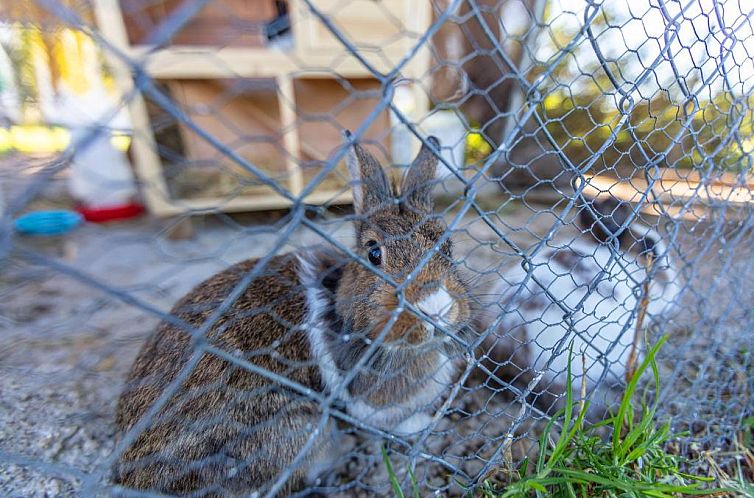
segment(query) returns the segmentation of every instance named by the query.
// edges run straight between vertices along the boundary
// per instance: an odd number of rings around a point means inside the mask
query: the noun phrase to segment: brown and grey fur
[[[373,354],[340,395],[353,416],[383,429],[398,430],[418,412],[427,411],[447,387],[454,367],[452,344],[408,311],[401,311],[392,327],[382,333],[391,313],[399,306],[394,287],[359,262],[347,259],[337,251],[331,249],[276,256],[205,336],[209,344],[317,392],[328,394],[378,338]],[[234,496],[265,490],[297,456],[322,416],[317,402],[207,352],[173,396],[122,455],[114,470],[114,481],[126,487],[181,496]],[[354,143],[349,160],[357,215],[355,252],[367,260],[367,242],[374,241],[382,248],[383,262],[379,269],[399,284],[415,269],[420,258],[439,240],[446,227],[432,214],[431,189],[437,159],[425,145],[399,188],[391,187],[381,166],[368,152]],[[163,323],[145,343],[133,366],[117,408],[116,423],[121,437],[143,417],[165,389],[181,372],[194,351],[189,335],[172,324]],[[452,299],[442,318],[448,330],[460,333],[471,315],[465,297],[468,290],[456,271],[448,240],[405,288],[405,300],[418,306],[442,288]],[[233,266],[198,285],[174,307],[172,314],[195,327],[201,326],[245,274],[254,268],[258,260],[248,260]],[[293,472],[282,493],[301,488],[311,467],[330,454],[331,421],[301,466]],[[409,432],[417,430],[416,424],[408,424]]]

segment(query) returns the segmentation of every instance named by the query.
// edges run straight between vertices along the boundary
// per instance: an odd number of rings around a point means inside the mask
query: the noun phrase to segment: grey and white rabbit
[[[248,363],[289,380],[324,397],[342,387],[338,402],[354,417],[377,428],[404,434],[416,433],[432,421],[429,413],[452,381],[456,365],[454,343],[430,323],[441,323],[446,331],[462,333],[470,316],[467,288],[453,261],[451,240],[445,241],[403,288],[403,297],[432,319],[407,311],[392,285],[374,272],[379,270],[401,285],[443,235],[446,227],[432,211],[431,189],[438,158],[424,145],[399,186],[391,185],[379,162],[358,144],[352,143],[347,161],[353,181],[356,241],[353,249],[368,265],[345,256],[335,249],[306,249],[275,257],[204,337],[210,345]],[[114,481],[126,487],[182,496],[231,496],[263,493],[289,467],[314,433],[314,445],[288,479],[283,494],[301,488],[336,451],[332,419],[318,436],[315,431],[323,412],[318,402],[262,374],[241,367],[215,354],[204,353],[176,392],[123,453],[114,470]],[[117,408],[117,426],[121,437],[140,420],[191,359],[194,348],[190,336],[172,324],[163,322],[138,353]],[[242,278],[256,266],[257,260],[243,261],[201,283],[174,307],[173,316],[199,328]],[[375,349],[349,384],[343,386],[345,377],[376,341]],[[436,138],[427,139],[439,151]]]
[[[503,278],[495,282],[489,295],[482,327],[488,335],[483,344],[483,361],[501,380],[526,385],[540,372],[544,372],[535,390],[535,397],[541,397],[540,406],[545,409],[564,393],[569,356],[569,342],[573,339],[573,359],[571,363],[574,393],[578,393],[584,374],[590,390],[599,382],[615,385],[624,379],[633,340],[635,323],[645,282],[649,279],[647,315],[655,321],[670,317],[676,307],[681,288],[677,272],[661,234],[636,220],[621,232],[632,213],[629,205],[611,198],[590,201],[597,217],[584,206],[579,213],[580,236],[560,244],[546,245],[532,258],[530,270],[535,282],[519,264],[503,274]],[[571,317],[572,331],[564,317],[571,310],[576,310]],[[617,235],[619,249],[613,254],[613,235]]]

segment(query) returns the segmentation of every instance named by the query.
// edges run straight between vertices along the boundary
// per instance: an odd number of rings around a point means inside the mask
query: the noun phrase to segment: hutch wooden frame
[[[156,79],[178,80],[246,78],[267,78],[275,80],[282,129],[287,130],[283,138],[286,154],[287,181],[285,187],[296,198],[305,187],[305,179],[298,160],[302,144],[296,123],[297,113],[293,104],[307,95],[296,95],[297,80],[323,78],[369,78],[375,76],[336,39],[310,10],[303,0],[288,0],[294,47],[288,52],[273,47],[201,46],[172,46],[152,52],[148,46],[131,46],[119,0],[94,0],[95,18],[102,35],[117,49],[134,60],[141,61],[147,74]],[[336,12],[333,22],[347,34],[356,32],[360,38],[352,41],[360,47],[368,46],[370,33],[382,36],[400,30],[391,43],[376,50],[358,50],[360,54],[378,71],[386,73],[415,45],[430,23],[430,3],[419,0],[355,0],[351,3],[337,0],[314,0],[313,4],[324,12]],[[227,212],[284,208],[291,204],[290,200],[273,192],[232,197],[172,199],[162,172],[162,165],[144,98],[139,94],[130,101],[129,108],[133,126],[132,155],[136,172],[141,182],[144,199],[151,212],[158,216],[218,210]],[[426,45],[410,59],[401,72],[403,76],[415,82],[427,77],[430,55]],[[349,203],[351,199],[348,189],[323,189],[317,188],[304,200],[309,203]],[[133,90],[133,79],[129,68],[115,54],[109,53],[109,62],[120,89],[124,93]],[[417,120],[424,116],[429,106],[427,92],[414,82],[412,89],[415,100],[411,118]],[[369,9],[388,9],[392,20],[398,19],[403,25],[381,25]],[[340,8],[353,4],[351,9]]]

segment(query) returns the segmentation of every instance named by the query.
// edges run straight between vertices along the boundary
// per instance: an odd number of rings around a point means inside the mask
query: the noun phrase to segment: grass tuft
[[[477,488],[476,496],[487,498],[573,498],[590,497],[623,498],[635,497],[672,498],[682,496],[745,496],[743,484],[731,486],[733,480],[719,481],[731,487],[709,489],[710,484],[715,478],[689,474],[682,471],[683,457],[667,451],[667,443],[680,435],[671,433],[669,420],[660,424],[656,416],[660,385],[655,356],[666,340],[664,336],[648,353],[645,359],[636,369],[624,393],[617,411],[599,423],[585,426],[584,421],[589,402],[576,403],[572,391],[572,378],[569,360],[566,388],[566,405],[548,423],[540,439],[538,456],[532,463],[526,458],[515,473],[514,480],[502,489],[487,481]],[[646,371],[651,371],[654,382],[655,400],[649,407],[643,398],[637,407],[635,400],[639,380]],[[383,447],[383,457],[396,497],[405,497]],[[413,498],[419,498],[418,488],[412,474]],[[556,435],[555,426],[561,427],[560,433]],[[605,431],[610,435],[604,438]]]
[[[395,494],[396,498],[405,498],[405,495],[399,483],[396,475],[393,469],[392,464],[385,448],[383,445],[382,450],[382,457],[388,473],[392,489]],[[412,498],[420,498],[419,488],[414,474],[410,467],[407,468],[409,474],[412,493]]]
[[[521,466],[517,480],[501,490],[486,483],[481,488],[481,496],[488,498],[551,497],[555,498],[598,497],[646,497],[669,498],[680,496],[708,496],[730,491],[726,489],[703,489],[701,485],[713,479],[681,472],[682,457],[666,452],[666,443],[675,437],[671,432],[669,422],[659,423],[656,418],[657,403],[660,385],[655,356],[667,338],[662,338],[648,353],[644,361],[639,365],[626,388],[617,412],[600,423],[584,427],[582,423],[589,403],[581,406],[576,416],[572,415],[575,407],[569,386],[566,395],[566,405],[548,424],[540,440],[540,451],[534,470],[528,475],[528,461]],[[643,402],[640,407],[635,406],[634,400],[639,380],[647,370],[651,370],[654,379],[655,401],[650,407]],[[552,433],[557,420],[563,428],[557,437]],[[610,435],[606,440],[599,432],[607,430]],[[571,374],[569,366],[567,386],[571,385]],[[547,444],[551,439],[558,441],[553,445]]]

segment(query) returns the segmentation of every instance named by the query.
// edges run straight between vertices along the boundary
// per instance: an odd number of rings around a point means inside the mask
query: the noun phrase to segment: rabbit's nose
[[[432,338],[439,337],[444,338],[448,338],[442,330],[451,325],[450,322],[443,317],[437,316],[432,316],[430,321],[425,321],[425,326],[428,333],[428,337]]]
[[[433,318],[433,321],[423,321],[423,325],[427,333],[427,339],[440,338],[444,342],[448,342],[451,340],[451,336],[446,334],[438,329],[437,325],[444,326],[450,325],[445,319],[439,318]]]
[[[420,301],[416,303],[417,308],[427,315],[433,320],[440,320],[449,312],[454,302],[453,298],[450,295],[445,288],[439,288],[438,290],[420,300]]]
[[[428,319],[421,320],[427,332],[427,337],[432,338],[437,335],[437,325],[444,326],[447,322],[445,319],[452,307],[454,301],[446,289],[441,287],[434,292],[425,297],[416,303],[417,308],[427,315]]]

